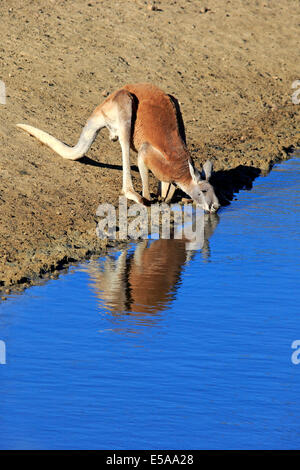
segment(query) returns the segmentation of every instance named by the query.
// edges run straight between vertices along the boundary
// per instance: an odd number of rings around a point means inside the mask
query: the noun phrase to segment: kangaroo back
[[[155,86],[151,84],[138,84],[134,85],[127,85],[123,88],[127,90],[135,97],[136,108],[135,113],[135,119],[133,131],[133,145],[137,151],[143,143],[147,142],[156,148],[168,159],[170,158],[170,152],[187,153],[184,128],[177,100],[171,97]]]

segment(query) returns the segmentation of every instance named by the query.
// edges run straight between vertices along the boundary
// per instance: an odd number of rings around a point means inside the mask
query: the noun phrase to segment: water
[[[294,158],[275,168],[269,176],[255,180],[253,190],[240,192],[237,200],[210,220],[206,230],[206,240],[202,251],[186,251],[184,242],[157,240],[147,246],[143,243],[129,245],[127,252],[113,252],[106,258],[85,263],[55,281],[33,288],[0,304],[0,338],[6,345],[6,364],[1,364],[0,449],[298,449],[300,442],[300,366],[297,351],[291,348],[293,341],[300,340],[299,279],[300,159]]]

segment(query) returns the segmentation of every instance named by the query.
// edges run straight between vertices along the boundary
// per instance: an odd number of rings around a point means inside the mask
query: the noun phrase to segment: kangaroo
[[[149,190],[148,175],[149,169],[161,183],[161,192],[166,202],[170,202],[177,186],[193,199],[200,206],[207,212],[216,212],[220,206],[218,199],[209,181],[213,168],[212,163],[208,160],[204,165],[201,173],[195,168],[185,142],[180,125],[176,105],[177,101],[154,85],[153,84],[129,84],[109,95],[101,105],[97,106],[87,121],[82,131],[78,142],[74,147],[70,147],[49,134],[41,130],[26,124],[17,124],[17,126],[47,145],[62,157],[71,160],[77,160],[84,156],[92,144],[99,130],[105,127],[109,130],[111,140],[119,139],[122,152],[123,176],[122,192],[127,198],[139,203],[147,205],[151,199]],[[138,166],[142,182],[142,197],[134,190],[131,175],[129,154],[130,148],[138,153]]]

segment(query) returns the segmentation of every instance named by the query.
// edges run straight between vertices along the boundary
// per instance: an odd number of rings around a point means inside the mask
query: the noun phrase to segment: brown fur
[[[166,161],[162,163],[156,158],[153,164],[150,163],[150,158],[147,158],[150,170],[162,181],[173,181],[190,180],[191,176],[189,171],[188,162],[190,158],[188,151],[180,135],[175,108],[169,96],[157,87],[150,84],[140,84],[136,85],[127,85],[123,88],[127,90],[137,99],[136,119],[133,132],[133,144],[135,149],[139,150],[140,146],[145,142],[150,142],[156,149],[160,151]]]
[[[146,164],[153,173],[159,180],[167,182],[179,182],[188,183],[191,179],[188,163],[191,159],[188,151],[179,131],[176,112],[174,105],[169,96],[157,87],[151,84],[143,83],[141,84],[129,84],[111,94],[99,108],[105,113],[105,108],[111,101],[120,100],[121,91],[125,90],[129,92],[133,99],[133,107],[134,111],[131,141],[131,148],[135,151],[139,151],[141,147],[144,143],[151,143],[152,147],[159,151],[163,158],[159,158],[159,155],[155,152],[148,152],[146,159]]]

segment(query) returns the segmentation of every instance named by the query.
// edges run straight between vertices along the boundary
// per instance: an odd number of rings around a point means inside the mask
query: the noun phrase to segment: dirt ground
[[[83,125],[94,108],[111,92],[127,83],[152,82],[179,99],[186,130],[188,146],[197,166],[209,157],[213,159],[219,175],[216,179],[230,189],[234,168],[239,167],[234,179],[243,179],[243,167],[257,173],[259,169],[267,171],[274,163],[287,157],[291,148],[300,145],[299,124],[300,105],[292,104],[292,83],[300,78],[299,31],[300,4],[298,0],[265,1],[219,0],[163,0],[154,2],[139,0],[110,1],[11,0],[0,4],[1,25],[0,34],[0,79],[6,84],[6,104],[0,104],[0,288],[2,297],[12,289],[38,282],[41,277],[57,275],[57,270],[69,263],[101,252],[106,245],[95,236],[96,210],[100,202],[111,202],[117,205],[121,187],[121,154],[119,144],[109,142],[106,129],[99,134],[88,154],[79,162],[66,161],[16,127],[16,123],[28,123],[47,131],[70,145],[75,145]],[[137,190],[141,189],[139,174],[133,169],[134,183]],[[137,163],[132,154],[132,165]]]

